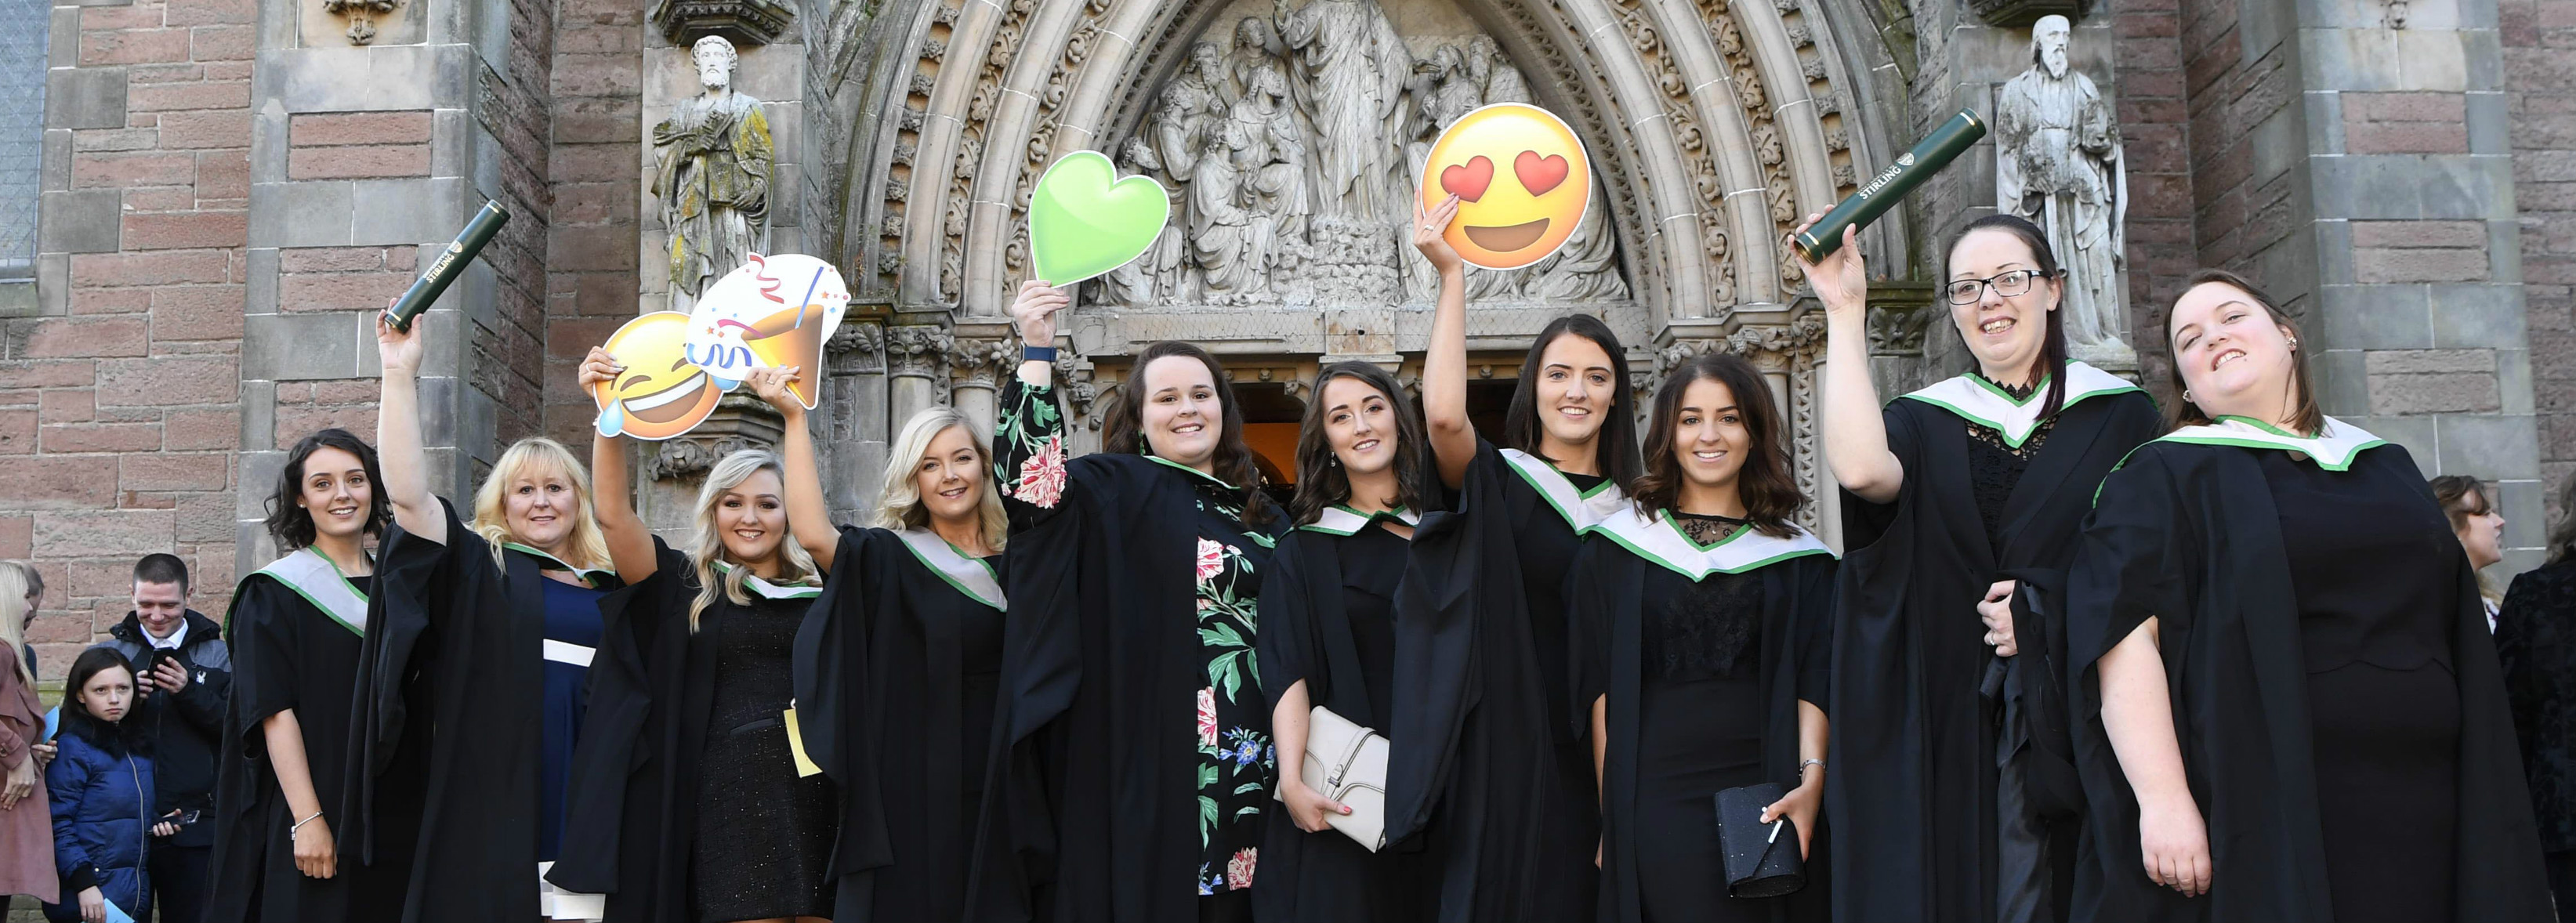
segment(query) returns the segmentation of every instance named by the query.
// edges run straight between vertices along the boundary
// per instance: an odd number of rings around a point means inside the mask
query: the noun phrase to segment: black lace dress
[[[1761,765],[1766,699],[1761,680],[1763,574],[1714,574],[1696,583],[1666,568],[1650,567],[1642,595],[1641,651],[1643,663],[1638,737],[1636,839],[1638,872],[1646,921],[1772,920],[1770,902],[1728,899],[1713,796],[1722,790],[1766,781]],[[1724,517],[1677,514],[1684,531],[1702,545],[1715,544],[1744,523]]]

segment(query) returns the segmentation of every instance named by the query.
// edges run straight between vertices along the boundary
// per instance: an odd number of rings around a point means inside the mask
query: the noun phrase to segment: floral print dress
[[[1264,810],[1276,781],[1275,751],[1254,653],[1262,572],[1267,568],[1276,539],[1243,523],[1242,492],[1203,472],[1157,458],[1191,485],[1195,511],[1195,627],[1205,661],[1205,685],[1196,690],[1195,729],[1201,860],[1197,878],[1200,895],[1251,887],[1263,833]],[[1059,504],[1068,485],[1063,418],[1052,387],[1032,387],[1014,378],[1002,396],[996,478],[1008,497],[1048,510]]]

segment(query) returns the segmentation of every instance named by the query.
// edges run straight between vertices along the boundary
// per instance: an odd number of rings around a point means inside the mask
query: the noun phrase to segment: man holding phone
[[[231,688],[231,658],[219,624],[186,606],[191,581],[185,563],[175,555],[156,553],[143,557],[134,568],[133,611],[109,632],[112,639],[99,645],[115,649],[135,667],[137,701],[127,721],[151,742],[160,821],[154,825],[148,869],[162,923],[199,923],[209,887],[212,801],[224,713]]]

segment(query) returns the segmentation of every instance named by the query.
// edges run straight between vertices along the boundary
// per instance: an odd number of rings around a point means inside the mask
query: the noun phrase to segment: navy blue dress
[[[549,862],[557,859],[563,825],[566,782],[587,704],[586,686],[589,669],[586,654],[601,642],[603,622],[598,603],[606,591],[544,578],[544,638],[549,642],[543,669],[543,724],[540,769],[539,861]]]

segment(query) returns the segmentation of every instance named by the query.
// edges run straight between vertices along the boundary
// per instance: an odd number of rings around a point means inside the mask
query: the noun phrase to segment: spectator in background
[[[2561,923],[2576,923],[2576,719],[2576,634],[2576,477],[2571,477],[2561,494],[2560,517],[2547,537],[2545,565],[2514,578],[2497,617],[2496,640],[2509,704],[2515,722],[2549,882]]]
[[[174,831],[151,845],[150,877],[163,923],[199,923],[208,891],[214,788],[223,717],[231,688],[231,658],[219,624],[185,605],[193,584],[184,561],[174,555],[159,553],[143,556],[133,570],[133,610],[109,631],[110,640],[98,646],[120,653],[136,677],[136,702],[127,725],[152,756],[157,794],[155,817]]]
[[[47,771],[55,864],[61,873],[61,901],[44,905],[45,917],[54,923],[104,923],[109,902],[137,921],[152,920],[147,865],[149,834],[161,833],[150,814],[154,802],[152,765],[131,722],[127,720],[136,686],[127,662],[113,650],[93,646],[76,659],[69,673],[57,740],[63,751]]]
[[[20,638],[30,627],[41,607],[44,585],[40,572],[30,563],[19,561],[0,561],[0,568],[14,572],[20,576],[26,589],[24,595],[26,606],[20,617]],[[39,674],[37,655],[32,645],[20,644],[29,676]]]
[[[44,730],[44,707],[38,697],[32,668],[20,670],[26,598],[24,573],[17,567],[0,566],[0,655],[8,659],[0,664],[0,902],[11,895],[26,894],[48,903],[58,899],[59,881],[54,863],[47,791],[32,747]]]
[[[2505,521],[2480,481],[2470,476],[2445,475],[2430,480],[2429,485],[2463,546],[2478,580],[2478,586],[2491,632],[2496,627],[2502,596],[2484,570],[2501,560],[2502,531]]]

